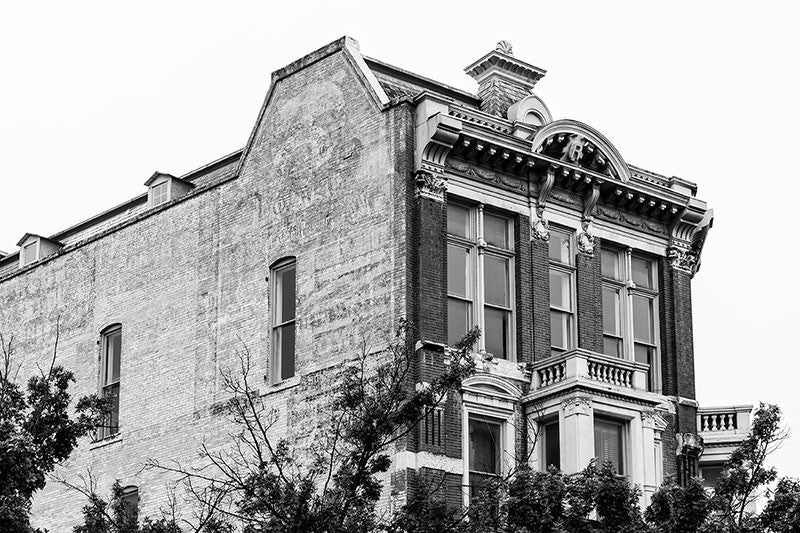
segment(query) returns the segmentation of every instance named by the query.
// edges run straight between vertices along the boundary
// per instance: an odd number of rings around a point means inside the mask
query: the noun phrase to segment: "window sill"
[[[261,395],[264,396],[290,389],[295,387],[300,384],[300,375],[296,375],[291,378],[272,384],[269,384],[267,390]],[[269,378],[265,376],[265,381]]]
[[[112,436],[106,437],[100,440],[94,441],[89,445],[89,449],[92,450],[101,448],[122,442],[122,436],[120,432]]]

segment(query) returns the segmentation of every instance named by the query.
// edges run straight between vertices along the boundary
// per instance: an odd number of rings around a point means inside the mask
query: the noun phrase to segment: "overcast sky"
[[[773,459],[781,472],[800,477],[800,388],[797,340],[798,208],[800,189],[796,160],[800,119],[798,68],[800,3],[670,2],[659,8],[650,2],[549,2],[414,3],[279,2],[2,2],[0,15],[0,249],[11,253],[25,231],[48,236],[145,191],[143,182],[156,170],[179,175],[245,145],[274,70],[345,34],[358,39],[365,54],[472,92],[477,87],[462,69],[504,39],[513,43],[515,56],[549,71],[536,88],[556,118],[574,118],[595,127],[611,140],[627,162],[670,176],[675,175],[699,183],[699,194],[717,215],[692,287],[698,400],[708,406],[766,402],[779,403],[796,434]]]

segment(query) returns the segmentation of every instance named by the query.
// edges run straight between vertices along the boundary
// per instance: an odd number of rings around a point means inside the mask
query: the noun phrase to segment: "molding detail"
[[[419,170],[414,174],[416,189],[416,197],[427,198],[439,202],[444,202],[447,189],[447,180],[442,177],[436,176],[430,172],[423,170]]]
[[[596,180],[590,193],[584,200],[584,209],[581,224],[582,230],[577,237],[577,245],[579,252],[589,256],[593,256],[595,248],[595,237],[592,232],[593,212],[600,196],[600,183]]]
[[[673,269],[693,275],[695,273],[698,262],[698,257],[697,253],[691,250],[686,250],[673,247],[667,248],[667,256]]]

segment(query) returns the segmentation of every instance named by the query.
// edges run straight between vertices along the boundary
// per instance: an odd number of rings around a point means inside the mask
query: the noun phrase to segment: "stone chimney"
[[[465,72],[476,80],[479,84],[478,95],[481,99],[480,107],[482,111],[505,118],[509,107],[515,103],[532,94],[535,84],[545,75],[546,71],[530,64],[519,60],[514,57],[511,45],[506,41],[500,41],[494,50],[490,52],[466,68]]]

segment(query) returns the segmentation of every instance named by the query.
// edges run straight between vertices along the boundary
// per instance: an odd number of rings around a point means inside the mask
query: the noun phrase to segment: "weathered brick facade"
[[[46,360],[52,348],[56,321],[60,321],[59,359],[76,374],[75,395],[99,391],[100,331],[112,324],[121,324],[120,433],[99,443],[83,442],[63,470],[68,477],[90,469],[102,488],[116,479],[138,486],[145,515],[166,503],[168,474],[141,468],[145,459],[191,462],[201,442],[215,450],[226,445],[229,428],[220,409],[227,398],[221,378],[247,352],[252,366],[250,377],[273,417],[275,435],[287,436],[301,447],[308,444],[320,406],[335,393],[337,368],[359,352],[364,337],[380,348],[404,316],[415,325],[416,381],[430,381],[446,365],[448,333],[448,205],[453,199],[470,206],[488,206],[508,220],[513,243],[508,334],[513,356],[506,360],[477,349],[478,373],[444,401],[435,440],[422,426],[396,448],[395,465],[385,480],[386,503],[398,503],[423,480],[441,480],[448,503],[464,504],[470,461],[469,421],[476,417],[499,425],[503,470],[522,460],[543,468],[542,423],[560,421],[562,467],[591,458],[593,415],[615,418],[625,429],[625,472],[648,491],[676,469],[676,434],[697,433],[691,318],[691,275],[711,216],[689,183],[628,166],[604,136],[575,121],[552,121],[531,89],[544,72],[514,58],[507,49],[490,53],[472,67],[483,87],[476,97],[361,56],[355,43],[345,37],[277,71],[246,148],[182,177],[191,191],[154,208],[144,196],[49,238],[59,251],[20,268],[18,254],[0,259],[0,332],[15,336],[25,375]],[[624,358],[604,356],[601,249],[605,242],[656,258],[655,368],[661,386],[649,387],[642,377],[649,369],[635,362],[632,312],[625,309]],[[296,258],[296,376],[276,384],[270,379],[272,342],[270,266],[287,257]],[[565,353],[552,356],[548,221],[571,231],[574,271],[570,345]],[[82,503],[77,495],[51,483],[35,500],[34,523],[60,532],[77,523]],[[472,316],[482,325],[484,279],[474,271]],[[473,268],[480,268],[492,246],[479,239]],[[647,447],[661,452],[665,461],[655,464],[640,452]],[[538,118],[529,124],[505,115],[524,117],[527,104]],[[483,231],[483,211],[478,209],[475,229]],[[624,298],[636,287],[628,279]],[[514,76],[501,71],[513,63]]]

